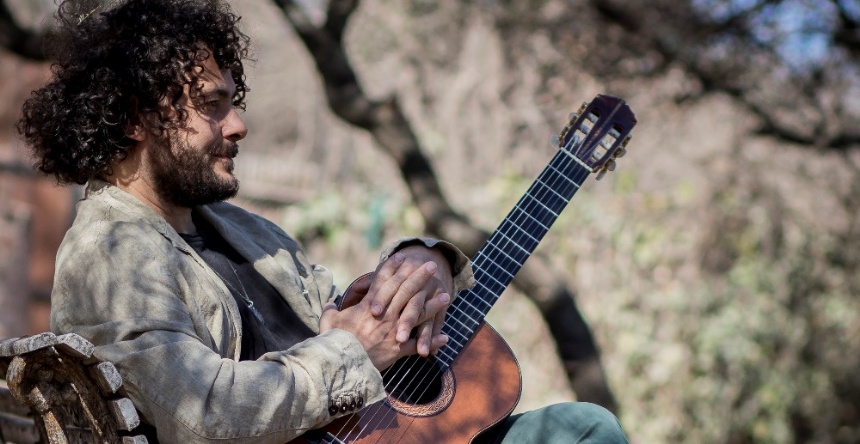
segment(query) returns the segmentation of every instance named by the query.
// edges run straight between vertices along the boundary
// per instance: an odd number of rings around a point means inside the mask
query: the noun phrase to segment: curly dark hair
[[[182,127],[188,114],[178,105],[185,85],[190,85],[192,92],[199,88],[199,71],[210,54],[221,69],[230,70],[236,84],[233,105],[243,109],[246,90],[243,61],[248,57],[249,38],[238,29],[239,17],[232,12],[227,4],[217,0],[124,0],[105,10],[98,0],[64,0],[58,8],[56,41],[50,46],[53,76],[51,83],[33,92],[24,105],[17,129],[33,151],[36,168],[46,174],[55,176],[59,182],[84,184],[90,179],[110,175],[112,165],[126,157],[134,141],[126,136],[132,122],[143,122],[149,130],[160,133],[167,129]],[[171,117],[162,112],[165,100],[169,100],[176,113]],[[148,126],[142,116],[157,116]]]

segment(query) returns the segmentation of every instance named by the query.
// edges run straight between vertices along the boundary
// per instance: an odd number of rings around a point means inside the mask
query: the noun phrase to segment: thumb
[[[324,306],[320,317],[319,326],[320,334],[333,328],[333,325],[335,320],[335,316],[338,311],[337,305],[333,302],[329,302]]]

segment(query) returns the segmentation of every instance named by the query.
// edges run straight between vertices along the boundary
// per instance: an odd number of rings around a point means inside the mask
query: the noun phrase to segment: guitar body
[[[450,368],[437,375],[411,375],[401,370],[398,376],[415,379],[423,386],[430,386],[433,391],[421,403],[405,402],[390,392],[386,399],[328,424],[319,434],[328,433],[331,437],[313,438],[309,436],[292,441],[296,443],[337,442],[352,443],[396,443],[459,444],[471,442],[477,435],[507,418],[518,404],[522,387],[520,368],[512,351],[500,335],[484,321]],[[354,305],[366,294],[371,275],[367,274],[356,280],[346,291],[341,307]],[[415,361],[432,365],[432,361],[423,358],[413,357],[403,359],[391,367],[413,368]],[[431,377],[435,382],[428,382]]]
[[[345,443],[395,443],[458,444],[469,443],[481,432],[506,419],[516,406],[521,394],[521,378],[519,366],[511,350],[498,333],[485,323],[477,332],[473,340],[464,350],[460,359],[442,375],[444,389],[428,404],[410,404],[404,403],[391,396],[356,413],[339,419],[326,426],[324,430]],[[312,439],[301,438],[293,442],[318,442]],[[340,442],[320,440],[319,442]]]

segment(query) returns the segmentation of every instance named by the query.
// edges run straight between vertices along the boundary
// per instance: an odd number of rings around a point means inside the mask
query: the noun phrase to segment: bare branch
[[[1,46],[18,55],[25,58],[37,61],[45,61],[46,57],[43,51],[44,43],[46,41],[47,35],[26,29],[19,24],[5,2],[5,0],[0,0],[0,46]]]
[[[847,125],[838,132],[828,131],[828,122],[822,111],[814,121],[807,121],[809,128],[803,129],[777,118],[777,104],[764,102],[756,98],[759,89],[750,81],[748,72],[740,65],[721,66],[724,60],[708,61],[702,57],[703,48],[707,46],[705,39],[712,38],[714,32],[726,32],[741,38],[750,51],[755,50],[761,59],[770,61],[775,67],[778,63],[774,48],[758,41],[745,24],[749,16],[762,7],[778,2],[771,0],[765,0],[715,26],[697,19],[695,14],[684,14],[684,30],[674,28],[671,24],[655,25],[653,20],[646,21],[645,17],[615,1],[592,0],[591,5],[605,20],[623,28],[629,35],[655,50],[669,63],[674,63],[682,67],[686,73],[698,81],[704,93],[721,93],[730,96],[760,120],[756,133],[792,143],[809,146],[816,149],[844,150],[857,148],[860,143],[860,134]],[[803,103],[809,108],[821,111],[824,106],[817,96],[823,79],[812,76],[806,79],[789,79],[784,81],[794,83],[798,93],[793,98],[795,108]],[[843,7],[842,11],[843,35],[854,35],[856,22],[852,22]]]

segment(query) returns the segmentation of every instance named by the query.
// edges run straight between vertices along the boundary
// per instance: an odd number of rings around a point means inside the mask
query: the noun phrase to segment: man
[[[105,10],[66,1],[59,6],[62,40],[55,45],[55,80],[33,94],[24,107],[19,129],[35,154],[38,168],[64,182],[87,183],[87,192],[58,253],[52,304],[52,329],[59,333],[75,332],[94,342],[98,358],[113,361],[123,376],[127,390],[155,438],[163,442],[284,442],[385,397],[380,372],[402,356],[431,354],[448,342],[441,329],[450,297],[473,282],[466,256],[448,243],[422,238],[404,239],[386,250],[361,303],[339,311],[331,302],[338,294],[329,270],[309,262],[296,242],[273,223],[224,202],[239,191],[233,164],[247,130],[236,110],[244,107],[245,80],[243,64],[249,42],[226,4],[211,0],[127,0]],[[572,404],[507,421],[498,437],[527,433],[539,421],[558,421],[563,432],[625,440],[613,416],[598,408]]]

